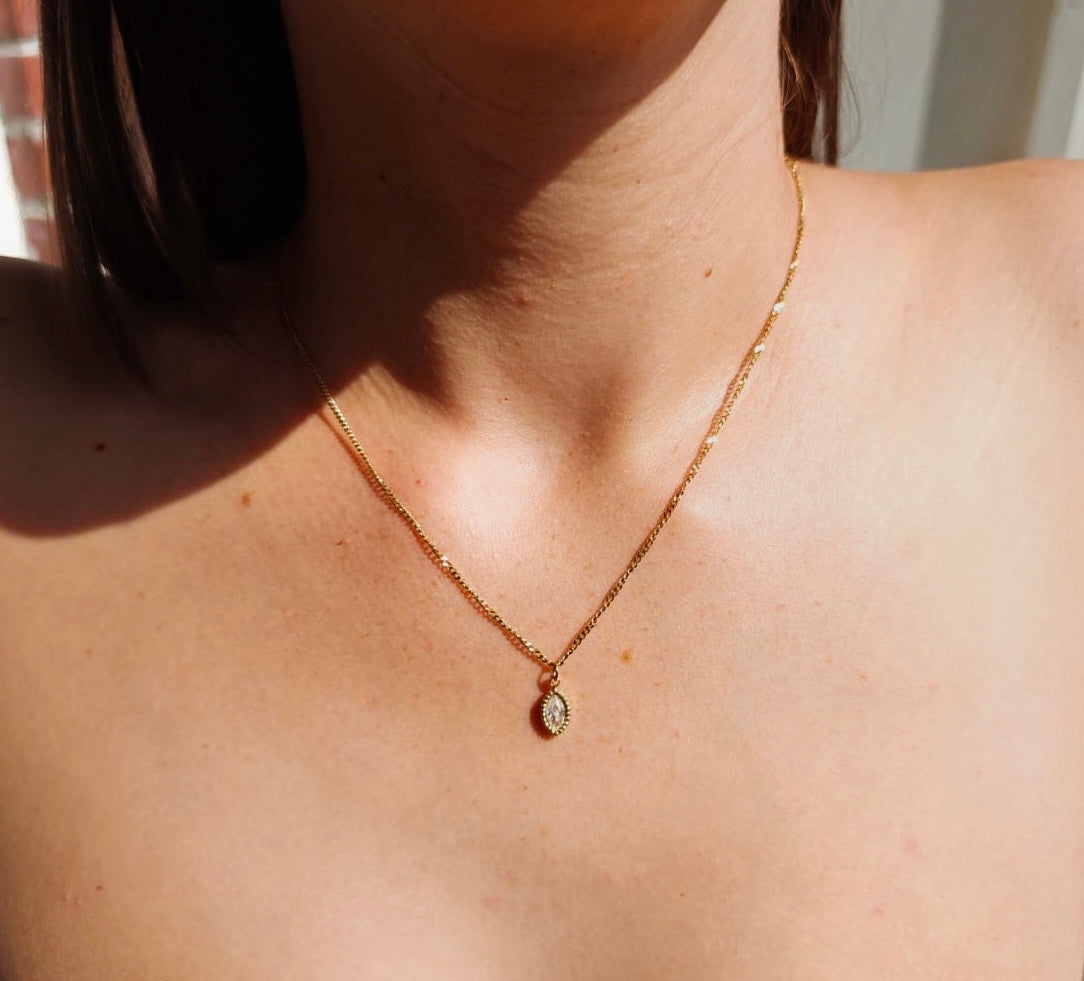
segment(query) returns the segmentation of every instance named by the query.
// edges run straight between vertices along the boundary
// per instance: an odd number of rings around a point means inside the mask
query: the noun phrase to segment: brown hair
[[[840,102],[843,68],[842,33],[842,0],[782,0],[780,46],[780,69],[784,111],[784,138],[788,154],[800,158],[817,158],[834,165],[838,160]]]
[[[214,298],[213,271],[221,265],[269,256],[298,219],[305,192],[306,168],[296,88],[278,0],[40,0],[46,131],[54,201],[67,293],[81,322],[90,322],[130,371],[143,375],[136,342],[115,315],[113,289],[153,304],[205,311]],[[841,51],[841,0],[781,0],[780,66],[786,148],[790,155],[836,161]]]

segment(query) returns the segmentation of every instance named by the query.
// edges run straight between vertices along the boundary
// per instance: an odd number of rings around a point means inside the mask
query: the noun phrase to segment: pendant
[[[550,734],[554,736],[560,735],[566,728],[570,719],[570,709],[569,704],[565,697],[554,686],[546,695],[541,704],[541,717],[543,725]]]

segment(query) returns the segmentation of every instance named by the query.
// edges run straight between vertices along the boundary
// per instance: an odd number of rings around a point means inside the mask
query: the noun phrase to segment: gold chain
[[[517,647],[549,670],[551,692],[559,685],[559,669],[583,642],[649,551],[675,510],[717,439],[764,348],[766,340],[784,308],[798,265],[805,232],[805,200],[802,181],[796,162],[788,157],[787,164],[792,176],[798,203],[797,229],[790,263],[781,289],[757,337],[728,387],[724,400],[717,410],[693,460],[669,499],[658,520],[639,545],[627,566],[558,658],[550,659],[520,633],[484,599],[425,531],[411,512],[376,470],[328,385],[318,370],[298,334],[283,298],[281,278],[277,270],[275,279],[280,318],[350,445],[361,461],[368,480],[383,500],[403,520],[424,550],[470,601]],[[562,711],[567,717],[567,704],[562,700]]]

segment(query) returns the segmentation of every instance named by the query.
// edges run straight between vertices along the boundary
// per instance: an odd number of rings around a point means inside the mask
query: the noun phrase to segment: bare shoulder
[[[65,481],[58,461],[66,456],[73,464],[80,456],[93,388],[108,389],[108,369],[81,355],[71,319],[65,311],[60,270],[30,261],[6,257],[0,260],[0,407],[0,459],[5,460],[0,472],[0,540],[9,540],[14,535],[33,535],[47,524],[48,503],[64,484],[67,490],[73,488],[75,472]]]
[[[894,326],[893,345],[923,351],[930,373],[936,370],[930,358],[952,367],[953,385],[971,384],[1000,404],[1030,389],[1029,406],[1036,414],[1045,409],[1044,425],[1062,428],[1066,437],[1084,434],[1084,283],[1080,257],[1084,254],[1084,163],[1064,160],[1029,160],[942,171],[891,174],[811,169],[815,192],[822,189],[827,216],[819,216],[830,226],[837,258],[832,270],[867,309],[876,308]],[[1077,475],[1084,489],[1084,469]]]
[[[0,455],[6,464],[0,471],[0,535],[7,539],[47,536],[93,524],[89,508],[102,501],[103,484],[122,429],[135,430],[147,409],[137,384],[104,356],[79,328],[64,301],[61,270],[31,261],[6,258],[0,260],[0,417]]]
[[[1084,161],[1040,160],[1001,164],[945,176],[946,191],[940,192],[967,215],[979,211],[978,232],[969,239],[988,266],[995,281],[989,289],[985,318],[1000,334],[998,346],[1020,366],[1016,385],[1006,384],[1008,397],[991,403],[1008,416],[1029,421],[1016,446],[1019,469],[1034,476],[1029,502],[1036,511],[1036,536],[1048,537],[1058,574],[1051,586],[1077,626],[1071,645],[1076,655],[1083,654],[1079,598],[1084,588],[1084,419],[1084,240]],[[999,380],[1010,373],[1004,367],[991,375],[992,400],[997,398]],[[972,185],[969,193],[952,190],[969,178]]]
[[[808,168],[810,263],[802,266],[812,295],[820,288],[827,296],[810,328],[809,352],[826,345],[834,359],[823,368],[845,365],[848,376],[833,380],[850,388],[847,405],[862,405],[864,419],[891,420],[891,438],[906,434],[903,446],[946,482],[946,492],[962,495],[991,531],[1005,532],[1005,564],[1027,561],[1043,571],[1044,592],[1059,604],[1062,617],[1084,629],[1078,598],[1084,582],[1084,404],[1084,280],[1079,263],[1084,251],[1084,163],[1043,159],[905,175]]]
[[[1011,353],[1018,353],[1020,363],[1033,369],[1036,401],[1042,387],[1047,391],[1051,426],[1063,427],[1066,439],[1084,437],[1084,271],[1080,265],[1084,250],[1084,162],[1061,160],[1038,160],[1013,162],[931,175],[918,193],[925,194],[927,214],[941,207],[944,216],[936,223],[939,253],[960,263],[963,248],[971,252],[965,264],[973,281],[982,287],[978,308],[986,311],[985,322],[1002,333]],[[1073,474],[1084,491],[1083,467]]]
[[[916,239],[930,250],[931,262],[927,277],[936,290],[968,299],[975,313],[971,321],[979,339],[1018,366],[1031,390],[1030,403],[1050,410],[1042,420],[1053,429],[1064,449],[1084,444],[1084,270],[1080,267],[1084,248],[1084,162],[1061,160],[1020,161],[913,176],[907,192],[925,229]],[[1084,467],[1073,467],[1064,458],[1058,461],[1065,478],[1077,481],[1077,489],[1084,492]],[[1006,376],[1008,362],[1001,362],[1001,378]]]
[[[1079,266],[1084,237],[1084,162],[1054,159],[1017,161],[913,176],[914,194],[924,205],[925,214],[941,212],[941,220],[934,225],[947,238],[945,244],[966,244],[995,270],[1034,301],[1054,312],[1079,309],[1084,301],[1084,281]]]
[[[159,337],[154,387],[148,387],[78,342],[85,325],[71,322],[57,270],[27,262],[0,259],[0,765],[5,776],[20,772],[20,747],[34,754],[19,705],[36,701],[44,690],[58,693],[41,715],[59,726],[68,724],[70,704],[86,699],[108,674],[97,662],[79,660],[92,635],[100,652],[119,650],[133,637],[149,638],[192,587],[193,570],[206,570],[222,559],[219,544],[234,533],[239,513],[249,516],[248,543],[278,527],[277,478],[270,462],[302,415],[282,390],[267,385],[254,360],[195,323],[179,324]],[[66,679],[79,677],[78,695]]]
[[[988,273],[1010,274],[1012,283],[1037,287],[1056,285],[1063,297],[1084,291],[1077,269],[1079,248],[1084,242],[1084,162],[1055,159],[1014,161],[948,170],[905,173],[882,173],[812,167],[809,174],[826,193],[829,208],[846,216],[848,225],[868,231],[898,232],[927,258],[941,258],[946,249],[961,270],[981,263]]]
[[[928,232],[921,238],[939,254],[965,269],[986,272],[978,278],[997,296],[1001,287],[1017,296],[1021,304],[1019,322],[1047,323],[1064,342],[1084,344],[1081,331],[1074,329],[1074,318],[1084,310],[1084,279],[1080,271],[1080,256],[1084,241],[1084,162],[1063,160],[1023,160],[955,170],[913,174],[901,179],[901,188]]]
[[[936,268],[927,273],[929,280],[942,295],[965,299],[973,309],[960,320],[970,325],[975,341],[991,351],[983,381],[990,387],[991,407],[1032,420],[1031,449],[1048,448],[1048,458],[1033,457],[1035,466],[1050,465],[1048,476],[1068,492],[1070,503],[1084,493],[1084,460],[1076,449],[1084,444],[1084,273],[1080,267],[1084,248],[1084,162],[1034,159],[916,176],[911,193],[928,231],[919,241],[928,242]],[[1076,516],[1077,533],[1084,537],[1084,509],[1076,507],[1065,513],[1067,521]],[[1021,447],[1025,460],[1029,447]]]
[[[0,541],[62,538],[123,523],[210,486],[260,454],[293,419],[267,410],[267,399],[256,402],[250,378],[259,365],[239,353],[237,346],[189,318],[126,305],[119,310],[145,338],[154,384],[149,387],[124,370],[105,347],[88,342],[88,326],[72,322],[71,307],[64,302],[62,271],[37,262],[0,258],[0,460]]]
[[[1084,225],[1080,210],[1084,203],[1084,162],[1064,159],[1015,160],[1013,161],[957,170],[931,172],[925,177],[933,194],[940,188],[965,203],[985,208],[991,221],[1002,223],[1006,231],[1021,244],[1030,241],[1048,249],[1048,260],[1068,259],[1075,263],[1077,256],[1060,254],[1058,250],[1084,243]]]

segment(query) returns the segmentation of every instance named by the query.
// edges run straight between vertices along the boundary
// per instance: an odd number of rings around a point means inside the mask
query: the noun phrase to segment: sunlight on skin
[[[721,355],[736,358],[778,284],[793,235],[794,191],[783,161],[776,63],[777,7],[755,0],[692,0],[624,5],[540,2],[504,7],[482,2],[286,0],[284,8],[297,70],[313,181],[305,217],[287,247],[291,306],[319,364],[343,366],[337,384],[351,385],[350,404],[384,402],[401,422],[419,409],[431,425],[484,416],[488,433],[521,434],[544,447],[581,444],[585,429],[612,425],[617,442],[641,420],[654,447],[659,403],[680,409],[701,384],[678,435],[660,440],[687,444],[717,403],[717,381],[698,368]],[[320,328],[364,308],[366,353],[357,335]],[[439,399],[441,420],[410,402],[422,391]]]

